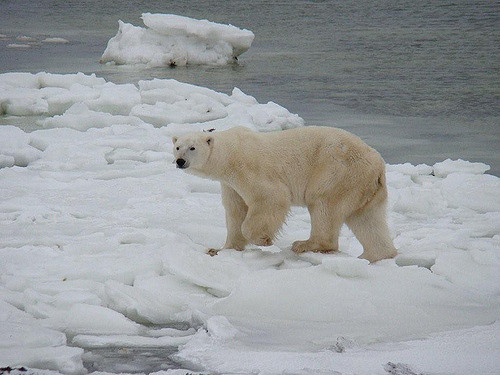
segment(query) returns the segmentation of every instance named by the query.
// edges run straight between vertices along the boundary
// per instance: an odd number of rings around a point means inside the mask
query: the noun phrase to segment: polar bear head
[[[190,133],[177,137],[173,137],[172,139],[174,146],[173,152],[174,154],[174,161],[177,167],[177,168],[189,170],[190,169],[197,170],[201,170],[208,159],[213,145],[213,137],[211,134],[201,133]]]

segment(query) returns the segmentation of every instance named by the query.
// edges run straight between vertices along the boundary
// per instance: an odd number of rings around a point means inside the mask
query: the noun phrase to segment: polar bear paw
[[[207,250],[206,254],[210,255],[212,257],[216,255],[217,255],[220,250],[218,249],[217,249],[212,248]]]
[[[270,246],[274,243],[271,235],[267,234],[267,230],[262,230],[262,228],[255,228],[245,222],[242,226],[242,233],[245,238],[249,243],[260,246]]]
[[[263,236],[251,241],[254,244],[260,246],[265,246],[265,247],[273,245],[273,243],[272,239],[268,236]]]
[[[338,249],[335,249],[334,246],[319,243],[315,241],[307,240],[303,241],[295,241],[292,246],[292,251],[296,253],[312,252],[327,253],[333,253],[338,251]]]

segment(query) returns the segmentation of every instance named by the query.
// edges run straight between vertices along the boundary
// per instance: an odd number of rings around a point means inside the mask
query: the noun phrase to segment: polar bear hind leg
[[[360,258],[366,259],[372,263],[384,259],[392,258],[397,255],[397,251],[394,246],[392,241],[387,223],[386,212],[386,197],[380,201],[374,200],[362,209],[356,212],[347,218],[346,223],[353,232],[356,237],[362,245],[364,250]]]
[[[319,200],[307,206],[311,217],[311,234],[309,239],[304,241],[295,241],[292,246],[292,250],[296,253],[301,253],[310,251],[314,252],[331,253],[338,251],[338,240],[341,227],[344,221],[341,208],[337,205],[331,203],[329,199],[325,198]]]

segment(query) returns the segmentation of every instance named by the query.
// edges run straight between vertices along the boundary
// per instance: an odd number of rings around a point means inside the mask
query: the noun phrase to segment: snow
[[[216,373],[298,374],[302,375],[313,374],[390,374],[403,375],[426,374],[450,374],[459,375],[482,374],[497,374],[500,369],[498,361],[498,348],[500,344],[498,322],[494,326],[480,327],[430,335],[424,340],[416,340],[394,343],[377,343],[364,348],[346,345],[346,341],[341,339],[332,346],[322,350],[298,353],[284,350],[255,350],[255,344],[247,346],[238,346],[232,343],[222,346],[205,332],[200,332],[197,337],[185,346],[178,357],[185,360],[206,366]],[[402,372],[405,368],[413,372]],[[393,372],[387,371],[393,367]]]
[[[24,167],[40,157],[42,152],[29,144],[29,136],[20,129],[13,126],[4,126],[0,128],[0,168],[5,167],[11,167],[15,165]]]
[[[210,373],[317,374],[449,373],[499,373],[500,231],[500,179],[487,173],[485,164],[449,160],[433,165],[388,165],[389,221],[400,256],[371,265],[358,258],[362,247],[347,228],[342,229],[339,254],[294,254],[290,249],[292,241],[308,236],[311,222],[306,209],[294,208],[276,244],[268,249],[251,246],[243,252],[224,250],[212,257],[205,254],[206,249],[221,246],[225,239],[225,223],[219,184],[182,173],[173,164],[171,136],[189,131],[222,130],[239,124],[263,132],[303,126],[303,120],[274,103],[261,104],[236,88],[229,95],[171,80],[150,80],[118,85],[89,74],[8,73],[0,76],[0,107],[6,116],[20,116],[41,126],[30,134],[9,125],[0,128],[0,366],[24,366],[67,374],[83,374],[83,348],[150,348],[179,347],[176,357],[185,367]],[[171,328],[181,324],[190,329]],[[171,370],[157,374],[176,374]]]
[[[439,177],[445,177],[452,173],[460,173],[458,172],[473,174],[482,174],[487,172],[491,167],[483,163],[473,163],[459,159],[460,160],[452,160],[448,159],[442,162],[437,163],[433,166],[434,174]]]
[[[117,35],[110,39],[101,59],[103,63],[112,62],[119,64],[146,64],[150,66],[180,66],[196,64],[223,65],[233,62],[235,58],[249,49],[254,38],[254,34],[250,31],[233,26],[211,22],[207,20],[199,20],[171,14],[160,14],[142,13],[142,19],[146,29],[119,20],[119,29]]]
[[[13,366],[27,366],[37,368],[60,371],[69,374],[76,374],[85,373],[81,357],[84,352],[81,348],[70,347],[66,346],[66,336],[61,332],[43,327],[37,319],[15,307],[11,304],[4,301],[4,299],[9,300],[8,295],[2,285],[0,292],[3,298],[0,302],[0,367]]]

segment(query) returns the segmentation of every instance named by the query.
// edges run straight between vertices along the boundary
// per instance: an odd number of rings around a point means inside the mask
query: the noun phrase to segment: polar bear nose
[[[185,166],[186,161],[184,159],[180,158],[176,160],[177,167],[182,168],[183,168],[184,164]]]

